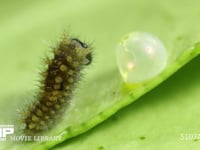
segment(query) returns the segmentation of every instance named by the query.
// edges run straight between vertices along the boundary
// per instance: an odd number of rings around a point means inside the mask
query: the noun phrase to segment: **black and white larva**
[[[57,48],[54,49],[53,55],[54,55],[52,59],[48,59],[47,64],[48,65],[47,70],[43,72],[43,80],[40,91],[36,98],[36,103],[30,107],[30,110],[27,110],[26,115],[24,118],[25,128],[25,133],[38,133],[45,130],[51,128],[54,123],[63,113],[66,108],[69,104],[69,102],[73,94],[74,87],[79,80],[81,72],[85,65],[89,65],[92,61],[92,49],[87,45],[79,40],[75,38],[71,38],[66,35],[64,35]]]

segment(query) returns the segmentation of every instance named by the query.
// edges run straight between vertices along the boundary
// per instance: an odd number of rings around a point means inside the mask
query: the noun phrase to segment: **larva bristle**
[[[57,48],[52,49],[54,55],[52,59],[45,59],[48,66],[46,71],[41,73],[42,77],[40,92],[38,94],[37,98],[37,102],[33,105],[30,108],[27,112],[26,116],[24,120],[26,126],[25,129],[26,133],[37,133],[43,131],[52,127],[53,122],[55,122],[56,118],[59,118],[69,104],[69,102],[73,94],[72,92],[75,87],[75,85],[78,81],[80,77],[81,71],[85,65],[91,64],[92,58],[91,53],[91,49],[84,43],[83,43],[77,39],[71,38],[65,35],[64,35]]]

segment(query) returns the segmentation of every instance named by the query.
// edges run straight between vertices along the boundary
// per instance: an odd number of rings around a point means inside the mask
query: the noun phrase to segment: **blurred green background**
[[[149,32],[157,36],[162,40],[169,52],[171,58],[175,54],[190,47],[200,39],[199,14],[200,16],[200,2],[197,0],[168,0],[164,1],[156,0],[126,0],[122,1],[112,0],[108,1],[104,0],[87,0],[83,1],[79,0],[38,0],[32,1],[22,0],[16,1],[6,0],[1,0],[0,5],[0,86],[0,124],[9,124],[15,121],[13,115],[17,113],[17,109],[24,107],[26,101],[30,96],[37,86],[36,80],[38,80],[37,72],[42,68],[41,61],[48,53],[50,46],[55,46],[60,37],[64,31],[68,32],[74,36],[89,42],[93,42],[94,52],[94,63],[88,70],[84,80],[95,82],[99,77],[103,76],[102,83],[114,79],[121,83],[115,60],[115,49],[117,44],[123,35],[135,31],[144,31]],[[170,149],[177,150],[199,149],[200,144],[198,140],[180,140],[180,134],[198,134],[200,130],[199,112],[200,104],[200,97],[199,93],[200,87],[200,73],[199,69],[200,61],[198,57],[162,84],[149,93],[144,96],[134,103],[119,112],[111,118],[85,134],[57,146],[55,149],[90,150],[130,150],[134,149],[141,150],[152,150],[159,149],[166,150]],[[99,91],[107,92],[102,85]],[[0,148],[4,147],[5,143],[0,143]],[[19,149],[14,145],[12,149]],[[24,144],[21,149],[26,147]]]

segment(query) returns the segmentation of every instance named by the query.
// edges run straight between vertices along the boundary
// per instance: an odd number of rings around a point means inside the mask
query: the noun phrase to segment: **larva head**
[[[72,43],[75,47],[77,55],[78,53],[82,53],[82,57],[83,55],[85,59],[83,62],[84,65],[89,65],[92,61],[92,57],[91,50],[88,46],[88,45],[84,43],[77,39],[72,39],[71,42],[72,40],[71,45]]]
[[[65,57],[68,65],[73,68],[79,68],[84,65],[89,65],[92,61],[92,55],[91,48],[86,44],[75,38],[70,38],[70,39],[65,36],[59,46],[58,51],[60,51]]]

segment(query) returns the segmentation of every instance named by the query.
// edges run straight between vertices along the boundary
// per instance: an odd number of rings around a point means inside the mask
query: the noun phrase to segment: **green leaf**
[[[116,113],[115,115],[98,126],[82,135],[67,141],[64,143],[57,146],[54,150],[74,149],[83,150],[87,149],[104,150],[108,149],[111,150],[130,150],[134,149],[141,150],[147,149],[148,150],[153,150],[157,149],[168,150],[170,149],[175,150],[179,149],[183,150],[187,150],[190,148],[193,150],[198,150],[200,145],[197,135],[192,139],[192,134],[199,134],[199,117],[200,113],[199,109],[200,103],[199,99],[200,99],[199,91],[200,87],[200,72],[196,70],[200,65],[200,57],[197,57],[174,75],[147,94],[138,99],[137,101]]]
[[[37,66],[42,66],[41,62],[41,58],[50,45],[55,45],[63,31],[70,26],[70,31],[81,36],[83,38],[94,40],[94,64],[86,70],[84,77],[74,95],[71,105],[67,111],[63,120],[52,130],[44,134],[47,135],[62,135],[62,141],[32,142],[0,142],[1,146],[5,149],[48,149],[64,141],[87,131],[98,124],[102,122],[122,108],[128,105],[161,83],[196,56],[200,53],[198,21],[198,5],[189,5],[185,2],[174,1],[162,2],[158,0],[147,1],[134,1],[126,0],[122,2],[110,1],[95,1],[89,0],[84,2],[79,0],[71,1],[66,1],[62,0],[54,1],[39,0],[31,3],[24,1],[20,1],[20,8],[15,3],[4,2],[0,2],[1,11],[8,9],[8,14],[1,13],[2,20],[0,26],[0,61],[1,67],[0,92],[0,124],[14,124],[16,127],[16,133],[20,134],[21,123],[15,120],[20,118],[16,114],[16,109],[23,109],[27,103],[31,103],[32,97],[37,89],[37,86],[34,80],[38,80],[37,71]],[[132,149],[132,147],[138,149],[155,149],[156,144],[165,150],[168,140],[171,147],[184,148],[185,141],[180,141],[180,133],[191,132],[198,132],[197,125],[188,126],[197,119],[198,110],[192,108],[197,108],[198,104],[198,83],[197,74],[193,79],[191,72],[197,72],[197,67],[198,61],[195,60],[184,69],[177,73],[177,74],[148,94],[141,98],[141,100],[117,113],[114,119],[110,119],[103,124],[91,131],[62,145],[63,149],[67,148],[72,149],[116,149]],[[168,50],[169,56],[168,64],[165,70],[158,76],[151,80],[136,87],[124,85],[118,71],[115,59],[115,47],[117,43],[124,34],[134,31],[146,31],[156,35],[162,40]],[[188,81],[185,79],[190,79],[189,86],[184,86],[183,81]],[[192,111],[195,115],[189,118],[188,111]],[[183,111],[187,105],[187,111]],[[51,40],[55,42],[44,42]],[[171,93],[166,93],[171,89]],[[189,94],[183,91],[189,91]]]

